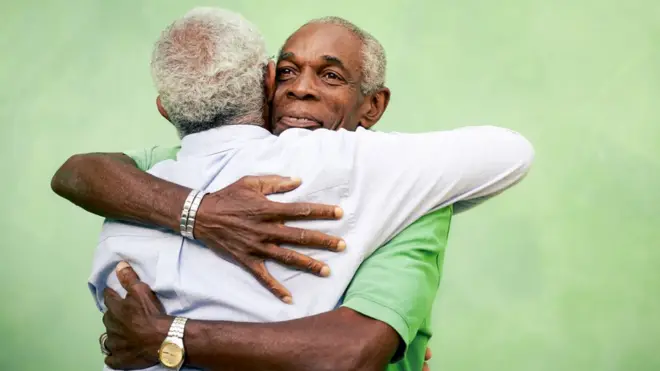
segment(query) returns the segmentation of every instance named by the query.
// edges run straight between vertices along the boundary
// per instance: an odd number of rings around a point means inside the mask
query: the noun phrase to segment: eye
[[[293,74],[294,72],[292,68],[286,67],[282,67],[277,70],[277,78],[281,80],[284,79],[290,78]]]
[[[332,80],[341,80],[341,77],[337,74],[333,72],[329,71],[324,74],[323,77]]]

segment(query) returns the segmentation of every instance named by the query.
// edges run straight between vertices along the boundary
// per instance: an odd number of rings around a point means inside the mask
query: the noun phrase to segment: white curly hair
[[[268,59],[265,42],[257,27],[237,13],[218,8],[200,7],[192,10],[165,29],[156,43],[153,51],[151,65],[152,77],[164,108],[181,137],[223,125],[234,124],[263,124],[262,112],[264,101],[263,79]]]

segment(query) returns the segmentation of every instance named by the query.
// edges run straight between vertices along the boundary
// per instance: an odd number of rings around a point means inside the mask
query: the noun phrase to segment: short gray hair
[[[192,10],[163,31],[153,50],[151,68],[153,81],[170,120],[178,130],[181,137],[227,124],[248,123],[259,124],[263,123],[262,113],[264,101],[263,79],[268,58],[264,39],[258,29],[239,14],[219,8],[200,7]]]
[[[362,41],[362,67],[363,81],[361,86],[361,90],[364,95],[372,94],[385,86],[386,68],[386,57],[384,49],[381,43],[369,33],[347,20],[339,17],[331,16],[310,20],[307,24],[331,24],[341,26],[350,31]]]

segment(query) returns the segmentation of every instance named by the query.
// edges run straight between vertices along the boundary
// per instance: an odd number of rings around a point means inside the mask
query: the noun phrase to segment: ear
[[[390,98],[390,90],[385,87],[367,96],[361,108],[361,117],[358,124],[366,129],[369,129],[379,121],[388,106]]]
[[[267,63],[264,79],[264,85],[266,101],[268,104],[272,101],[275,93],[276,75],[276,69],[274,60],[269,60],[268,65]]]
[[[263,108],[263,118],[268,130],[272,130],[270,127],[271,123],[270,118],[270,106],[274,97],[275,91],[276,75],[275,62],[270,59],[265,69],[264,78],[264,94],[265,100]]]
[[[169,121],[169,117],[167,112],[163,106],[161,102],[161,99],[159,95],[156,100],[156,102],[157,108],[159,112],[165,119]]]

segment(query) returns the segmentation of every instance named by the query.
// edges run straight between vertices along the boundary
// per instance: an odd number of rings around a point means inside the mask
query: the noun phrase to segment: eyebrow
[[[279,56],[278,57],[278,62],[281,60],[287,60],[291,59],[295,57],[294,53],[290,52],[280,52]]]
[[[335,65],[344,69],[346,69],[346,68],[343,62],[337,57],[328,55],[324,55],[322,58],[327,62],[330,64],[331,64]]]
[[[338,57],[329,55],[323,55],[322,58],[324,60],[328,63],[334,65],[335,65],[344,69],[347,69],[342,61]],[[295,54],[291,52],[281,52],[278,58],[278,62],[284,60],[289,60],[295,58]]]

